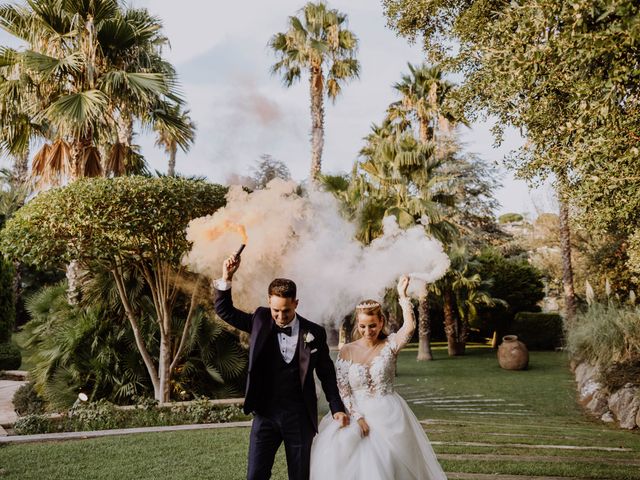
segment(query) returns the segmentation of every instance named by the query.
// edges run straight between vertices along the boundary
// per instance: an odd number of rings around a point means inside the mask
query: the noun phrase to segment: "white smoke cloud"
[[[405,230],[400,229],[394,217],[384,218],[384,235],[365,247],[354,239],[355,227],[340,216],[337,202],[331,194],[315,191],[303,198],[295,194],[296,184],[274,179],[266,189],[247,194],[239,188],[232,188],[227,196],[228,204],[211,216],[193,220],[187,229],[187,239],[193,243],[192,249],[182,261],[193,270],[213,278],[220,277],[223,260],[236,251],[242,241],[240,236],[231,232],[214,239],[209,238],[208,232],[226,221],[244,225],[248,236],[248,244],[242,255],[242,265],[234,277],[234,302],[239,308],[249,311],[266,304],[268,285],[273,278],[280,277],[290,278],[298,284],[299,313],[310,320],[327,325],[336,325],[364,298],[381,299],[386,288],[394,286],[400,275],[411,273],[410,293],[417,295],[426,282],[432,282],[443,276],[449,266],[449,260],[440,243],[425,234],[423,227],[418,226]]]

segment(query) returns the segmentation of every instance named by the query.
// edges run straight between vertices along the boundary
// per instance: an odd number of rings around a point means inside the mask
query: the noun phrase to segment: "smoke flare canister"
[[[234,256],[239,257],[244,249],[245,249],[246,245],[247,244],[241,244],[240,248],[235,252]]]

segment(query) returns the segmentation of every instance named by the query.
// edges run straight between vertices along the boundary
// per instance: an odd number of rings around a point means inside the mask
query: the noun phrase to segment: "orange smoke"
[[[214,240],[221,236],[222,234],[230,232],[234,232],[240,235],[242,239],[243,244],[248,244],[248,238],[245,227],[243,225],[234,223],[228,220],[226,220],[219,225],[218,225],[208,230],[207,235],[209,240]]]

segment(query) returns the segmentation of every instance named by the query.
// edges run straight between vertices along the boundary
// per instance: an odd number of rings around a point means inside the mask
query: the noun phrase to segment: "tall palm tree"
[[[355,57],[358,44],[355,34],[347,29],[347,16],[337,10],[328,8],[325,3],[306,3],[298,16],[290,16],[287,31],[275,34],[268,43],[279,60],[272,66],[272,73],[281,74],[285,85],[289,87],[300,78],[303,71],[309,71],[311,110],[311,166],[310,177],[313,183],[317,184],[321,173],[322,152],[324,143],[324,94],[334,101],[341,92],[343,83],[359,75],[360,64]]]
[[[0,6],[0,27],[28,44],[24,50],[4,49],[0,66],[5,82],[21,83],[23,87],[16,93],[18,114],[24,115],[35,128],[29,130],[29,139],[38,138],[45,143],[33,158],[32,174],[42,184],[54,184],[89,176],[127,173],[140,160],[131,144],[134,119],[146,125],[153,125],[152,110],[161,105],[167,109],[182,102],[177,92],[176,77],[172,67],[161,58],[161,47],[168,42],[161,34],[161,22],[143,9],[126,9],[118,0],[94,0],[90,2],[68,2],[59,0],[28,1],[26,6]],[[12,85],[4,84],[3,92]],[[13,141],[8,137],[3,136],[3,141]]]
[[[394,89],[401,94],[402,99],[391,104],[388,110],[390,119],[409,117],[417,122],[420,142],[425,143],[436,139],[438,130],[447,134],[456,123],[467,123],[462,116],[455,115],[447,103],[454,90],[454,85],[444,78],[444,70],[439,66],[430,66],[426,64],[415,66],[409,63],[408,66],[410,73],[402,75],[401,81],[394,84]]]
[[[409,63],[409,74],[403,74],[400,82],[394,84],[394,89],[402,95],[400,100],[389,105],[388,116],[390,120],[399,120],[403,122],[410,120],[417,122],[420,143],[423,145],[434,144],[434,156],[444,161],[448,155],[447,147],[450,143],[442,141],[440,133],[444,135],[450,133],[452,127],[459,123],[467,124],[462,116],[454,114],[448,104],[450,97],[454,91],[454,86],[444,78],[444,70],[438,65],[430,66],[425,63],[415,66]],[[419,339],[418,360],[432,360],[429,336],[431,328],[429,314],[429,288],[424,288],[419,299],[418,335]]]
[[[195,140],[195,124],[189,115],[189,110],[182,111],[179,105],[175,105],[170,113],[162,110],[154,112],[155,120],[153,128],[157,135],[155,145],[164,148],[165,152],[169,155],[167,174],[169,176],[175,176],[175,172],[176,158],[178,147],[186,153],[193,144]]]

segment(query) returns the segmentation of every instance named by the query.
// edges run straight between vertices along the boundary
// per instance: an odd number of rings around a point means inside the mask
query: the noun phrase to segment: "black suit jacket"
[[[332,413],[345,412],[345,408],[338,392],[335,369],[329,354],[325,329],[320,326],[297,315],[300,325],[298,341],[298,352],[300,377],[303,390],[303,399],[311,421],[316,431],[318,422],[316,390],[313,372],[316,371]],[[224,321],[241,330],[250,333],[249,364],[245,396],[244,411],[248,413],[255,411],[264,397],[265,392],[261,391],[261,382],[256,381],[257,369],[255,365],[263,349],[272,329],[274,322],[269,308],[260,307],[252,314],[240,310],[234,307],[231,293],[231,289],[223,291],[216,289],[215,311]],[[303,340],[309,332],[313,336],[313,340],[307,343]]]

